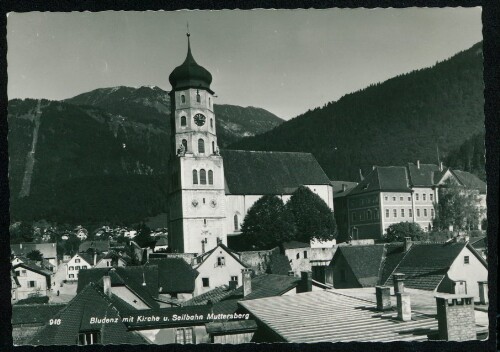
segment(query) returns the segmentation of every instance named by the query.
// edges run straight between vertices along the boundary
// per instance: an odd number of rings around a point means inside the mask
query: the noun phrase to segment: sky
[[[172,70],[183,62],[187,53],[186,23],[189,22],[192,52],[196,61],[212,73],[213,79],[211,87],[217,94],[216,103],[261,107],[287,120],[350,93],[398,75],[429,66],[446,59],[482,40],[481,8],[410,8],[402,9],[254,10],[129,12],[9,13],[7,21],[8,98],[44,98],[54,100],[64,99],[98,88],[118,86],[157,86],[167,91],[171,89],[168,78]]]

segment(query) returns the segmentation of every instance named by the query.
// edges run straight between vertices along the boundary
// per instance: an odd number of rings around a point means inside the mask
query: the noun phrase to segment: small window
[[[409,209],[408,213],[409,211],[409,217],[412,217],[413,216],[412,211],[412,209]]]
[[[238,276],[231,276],[231,281],[236,281],[237,284],[239,280],[238,281]]]
[[[388,201],[388,196],[385,196],[384,199],[386,201]]]
[[[212,154],[215,154],[215,143],[216,142],[212,141]]]
[[[296,255],[296,259],[300,259],[300,253],[297,253]]]
[[[199,93],[200,92],[197,92],[196,97],[197,104],[198,103],[202,102],[201,101],[201,97]]]
[[[82,266],[82,269],[87,269],[87,266]]]
[[[209,96],[209,106],[211,106],[211,98]]]
[[[28,281],[28,286],[29,288],[33,288],[36,287],[36,281]]]
[[[401,195],[400,197],[400,201],[403,201],[403,197]]]
[[[395,209],[393,209],[393,217],[397,217],[397,210]]]
[[[181,116],[181,126],[184,127],[188,124],[187,123],[186,116]]]
[[[213,120],[211,117],[210,122],[210,127],[213,128]]]
[[[433,201],[433,194],[429,194],[429,197],[430,201]]]
[[[90,345],[97,344],[101,343],[101,335],[99,331],[90,331],[92,332],[79,333],[78,341],[79,345]]]
[[[76,266],[75,269],[76,270],[80,270],[80,266]]]
[[[181,95],[181,103],[185,103],[186,102],[185,95]]]
[[[308,257],[308,252],[306,251],[304,251],[303,254],[304,259],[307,259]]]
[[[217,266],[222,267],[220,266],[225,266],[225,257],[217,257]]]
[[[239,225],[238,216],[239,215],[235,214],[233,219],[234,221],[234,230],[237,231],[239,230]]]
[[[209,278],[202,278],[202,283],[203,287],[209,287]]]
[[[470,263],[469,258],[469,256],[464,256],[464,264],[469,264]]]
[[[80,259],[75,259],[75,263],[80,263]]]
[[[376,209],[373,211],[374,215],[374,219],[379,219],[379,217],[378,210]]]
[[[431,209],[431,218],[434,218],[434,209]]]
[[[386,209],[385,214],[386,218],[389,218],[389,209]]]
[[[419,194],[417,192],[415,195],[415,198],[418,202],[419,198]]]
[[[204,185],[205,184],[207,183],[206,176],[206,171],[205,169],[201,169],[200,172],[200,184]]]
[[[372,215],[371,214],[371,210],[367,210],[367,219],[370,220],[371,220]]]
[[[175,342],[179,344],[192,344],[193,342],[193,328],[177,328],[175,331]]]
[[[187,140],[185,139],[182,140],[182,144],[184,147],[186,153],[188,150]]]
[[[405,215],[405,210],[403,209],[401,209],[401,217],[404,217]]]
[[[422,196],[423,201],[426,201],[426,195],[425,192]]]
[[[409,201],[411,201],[411,197],[409,195],[408,200]]]
[[[396,197],[392,197],[392,200],[395,201],[396,201]]]
[[[69,274],[69,278],[74,278],[74,274]]]
[[[193,176],[193,184],[198,184],[198,174],[197,170],[193,170],[192,172]]]
[[[420,209],[417,209],[417,217],[420,217]]]
[[[213,185],[213,172],[214,171],[210,170],[208,172],[208,183],[211,185]]]
[[[427,217],[427,209],[424,209],[424,217]]]
[[[207,221],[208,220],[204,219],[204,226],[207,226]]]
[[[74,268],[75,267],[71,266],[70,265],[69,270],[73,271],[71,270],[74,270]]]
[[[204,154],[205,152],[205,145],[204,140],[200,138],[198,141],[198,151],[200,154]]]

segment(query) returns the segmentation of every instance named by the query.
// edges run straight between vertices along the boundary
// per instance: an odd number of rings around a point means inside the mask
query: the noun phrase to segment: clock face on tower
[[[201,126],[205,125],[206,117],[202,114],[199,113],[194,116],[194,120],[196,124],[196,125]]]

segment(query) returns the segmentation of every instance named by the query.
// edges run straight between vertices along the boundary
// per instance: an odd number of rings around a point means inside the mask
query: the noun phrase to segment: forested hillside
[[[409,162],[437,163],[437,149],[439,148],[441,158],[449,154],[474,135],[484,132],[482,43],[478,43],[469,49],[433,66],[396,77],[343,97],[337,101],[307,112],[261,135],[244,139],[230,146],[234,149],[288,151],[312,152],[331,179],[359,181],[359,169],[367,171],[374,165],[402,165]]]

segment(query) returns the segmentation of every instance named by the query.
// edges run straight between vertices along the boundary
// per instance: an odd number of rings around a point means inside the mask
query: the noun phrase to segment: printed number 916
[[[50,319],[49,321],[49,325],[60,325],[61,323],[61,319]]]

